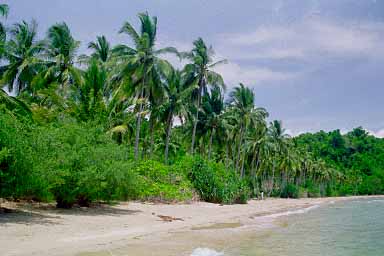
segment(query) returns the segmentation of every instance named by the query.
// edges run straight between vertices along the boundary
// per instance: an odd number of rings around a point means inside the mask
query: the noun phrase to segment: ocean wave
[[[267,217],[274,218],[279,217],[292,215],[296,214],[300,214],[305,213],[311,210],[315,209],[319,207],[319,205],[314,205],[306,208],[294,210],[290,210],[288,211],[276,213],[266,216]]]
[[[222,256],[225,254],[222,252],[218,252],[212,249],[206,248],[196,248],[192,253],[190,256]]]

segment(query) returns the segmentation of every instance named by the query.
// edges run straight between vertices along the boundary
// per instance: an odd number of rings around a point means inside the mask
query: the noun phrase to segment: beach
[[[296,213],[301,213],[327,203],[364,197],[334,197],[330,198],[282,199],[253,200],[243,205],[221,205],[202,202],[196,202],[189,204],[159,204],[136,202],[124,202],[114,206],[102,205],[89,208],[76,208],[68,210],[55,209],[53,205],[39,204],[2,203],[12,212],[0,214],[0,247],[3,255],[11,256],[34,255],[79,255],[83,256],[90,255],[179,255],[180,251],[185,251],[186,255],[197,246],[203,247],[208,237],[211,243],[215,240],[218,247],[224,247],[230,238],[270,227],[278,217]]]

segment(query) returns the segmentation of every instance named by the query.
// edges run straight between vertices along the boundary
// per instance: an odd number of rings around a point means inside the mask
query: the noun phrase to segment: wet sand
[[[1,255],[8,256],[39,255],[68,256],[72,255],[81,256],[126,255],[138,256],[143,255],[189,255],[195,247],[210,247],[213,243],[219,251],[243,237],[258,236],[262,230],[266,236],[266,230],[274,225],[285,225],[276,221],[279,217],[292,213],[300,213],[319,205],[342,200],[353,199],[359,197],[338,197],[336,198],[299,199],[269,199],[262,201],[251,200],[247,205],[220,205],[201,202],[174,205],[128,202],[121,203],[115,206],[101,206],[90,208],[79,208],[68,210],[54,209],[52,205],[40,204],[26,204],[6,203],[1,206],[13,209],[11,213],[0,214],[0,241]]]

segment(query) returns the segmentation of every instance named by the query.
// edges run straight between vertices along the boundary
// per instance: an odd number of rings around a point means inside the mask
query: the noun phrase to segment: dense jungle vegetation
[[[66,23],[53,24],[47,31],[45,38],[38,38],[36,22],[22,21],[12,25],[6,25],[7,5],[0,5],[3,21],[0,25],[0,79],[0,165],[0,197],[57,202],[57,206],[67,208],[77,204],[85,206],[94,201],[135,200],[187,201],[198,197],[203,200],[220,203],[245,203],[250,197],[258,197],[262,191],[265,196],[307,197],[384,193],[384,141],[369,135],[363,128],[357,128],[343,136],[339,131],[305,134],[292,138],[286,134],[280,121],[268,122],[268,111],[255,105],[255,94],[251,89],[241,83],[228,93],[222,76],[214,70],[228,61],[215,59],[213,48],[200,38],[193,42],[193,48],[188,52],[180,52],[174,47],[156,48],[157,18],[144,13],[138,14],[138,24],[123,23],[119,32],[127,36],[127,42],[112,46],[104,35],[87,44],[91,55],[79,54],[79,42],[72,35]],[[178,70],[166,59],[170,54],[188,63]]]

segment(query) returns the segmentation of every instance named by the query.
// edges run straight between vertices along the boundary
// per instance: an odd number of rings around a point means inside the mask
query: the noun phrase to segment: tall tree
[[[91,42],[88,44],[88,48],[93,50],[92,57],[97,59],[104,63],[109,59],[111,52],[111,50],[110,43],[109,43],[104,35],[100,36],[97,36],[97,37],[95,42]]]
[[[191,92],[195,89],[194,86],[187,83],[186,82],[181,71],[171,68],[167,70],[169,71],[161,72],[163,78],[165,91],[166,91],[166,99],[163,105],[164,110],[166,119],[166,129],[165,152],[164,151],[165,159],[165,163],[168,164],[169,147],[171,136],[171,132],[174,119],[175,116],[180,116],[186,115],[187,110],[187,106],[186,102],[190,99]]]
[[[117,84],[118,90],[126,90],[128,94],[133,95],[136,100],[136,109],[137,113],[135,143],[135,159],[138,160],[139,154],[139,145],[141,124],[144,112],[144,107],[149,98],[155,99],[155,95],[162,92],[160,79],[157,71],[165,65],[170,65],[158,55],[165,53],[177,53],[176,49],[172,47],[168,47],[156,50],[155,45],[157,33],[157,17],[150,17],[148,13],[141,13],[138,15],[140,22],[140,32],[137,32],[129,22],[124,23],[123,27],[121,28],[120,33],[125,33],[132,39],[134,47],[133,48],[126,45],[119,45],[114,48],[114,55],[117,66],[115,73],[112,77],[112,81]]]
[[[213,60],[214,54],[213,48],[206,45],[202,38],[199,38],[193,42],[194,47],[191,52],[183,54],[187,58],[193,63],[186,65],[186,70],[189,75],[189,80],[192,81],[198,85],[195,94],[197,94],[196,109],[195,116],[193,122],[193,126],[191,148],[191,154],[195,153],[194,152],[195,141],[198,118],[200,109],[201,101],[202,94],[207,92],[207,86],[212,85],[216,85],[225,88],[225,84],[223,79],[221,75],[217,73],[212,70],[214,67],[227,62],[226,60],[215,61]]]
[[[15,90],[16,95],[27,89],[30,93],[34,90],[31,87],[31,83],[43,62],[39,56],[43,49],[43,43],[36,40],[37,26],[35,21],[28,23],[24,21],[16,24],[10,30],[11,39],[6,44],[6,51],[5,55],[7,60],[7,64],[1,67],[2,75],[1,83],[8,86],[8,90],[11,91]]]
[[[208,159],[212,158],[211,157],[213,140],[216,132],[218,128],[223,128],[224,124],[222,123],[224,120],[223,116],[224,112],[224,97],[221,90],[218,86],[214,86],[209,93],[205,94],[203,98],[202,104],[204,120],[207,133],[209,133],[208,152]]]
[[[6,34],[6,30],[5,26],[1,21],[0,24],[0,59],[4,57],[3,56],[5,52]],[[0,4],[0,17],[5,17],[8,15],[9,9],[8,5],[4,4]]]
[[[105,87],[106,79],[107,74],[103,66],[97,64],[99,63],[94,58],[91,62],[88,68],[85,72],[83,82],[77,89],[74,94],[74,98],[76,106],[76,114],[80,119],[85,121],[94,119],[98,117],[103,117],[106,111],[106,107],[105,103],[103,99],[103,92]]]
[[[79,85],[82,79],[80,70],[74,65],[76,60],[76,54],[80,44],[80,42],[75,40],[72,35],[70,30],[66,23],[58,23],[50,27],[48,31],[47,38],[47,43],[46,50],[47,56],[49,60],[48,67],[49,67],[45,75],[47,79],[53,77],[60,84],[63,94],[66,95],[70,86],[75,84]]]
[[[288,141],[286,140],[290,137],[285,133],[285,130],[282,125],[282,121],[275,120],[270,123],[270,124],[268,132],[268,139],[270,140],[270,144],[271,148],[270,152],[272,164],[271,190],[269,193],[270,194],[274,188],[275,180],[276,169],[278,164],[278,158],[283,159],[284,155],[287,155],[289,150],[288,145]]]
[[[240,85],[233,90],[230,94],[229,104],[232,107],[237,119],[237,128],[239,132],[238,136],[237,147],[236,167],[241,173],[243,176],[243,167],[240,168],[241,156],[241,150],[243,146],[244,136],[247,130],[249,125],[253,122],[266,118],[268,114],[265,109],[261,108],[255,108],[254,103],[254,94],[252,90],[240,83]]]

